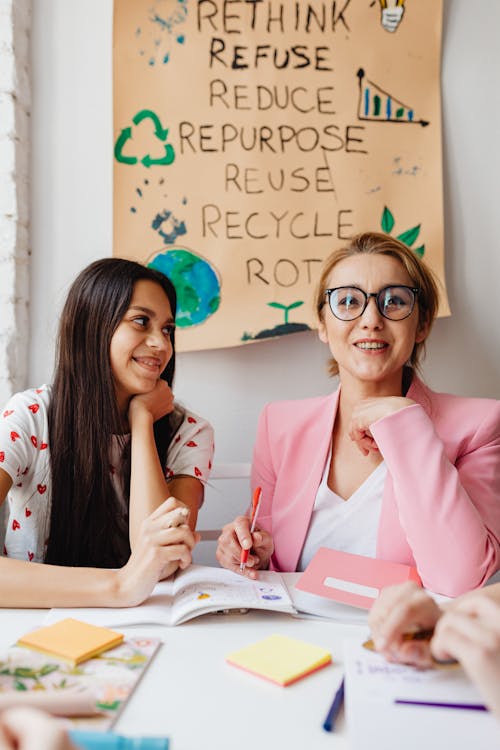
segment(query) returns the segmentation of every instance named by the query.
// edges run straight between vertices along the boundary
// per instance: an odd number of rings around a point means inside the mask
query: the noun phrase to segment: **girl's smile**
[[[169,301],[161,286],[150,280],[139,280],[135,285],[129,307],[111,339],[110,357],[118,404],[121,411],[126,410],[129,400],[135,395],[149,392],[153,390],[158,379],[170,360],[173,352],[171,336],[175,326]]]

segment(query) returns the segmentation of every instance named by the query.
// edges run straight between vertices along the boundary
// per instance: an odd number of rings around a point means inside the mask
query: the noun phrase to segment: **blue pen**
[[[334,731],[336,720],[344,699],[344,679],[343,677],[340,684],[335,694],[333,701],[323,724],[323,730],[330,732]]]
[[[82,750],[168,750],[169,746],[169,740],[165,737],[126,737],[111,732],[89,731],[73,730],[69,732],[71,740]]]

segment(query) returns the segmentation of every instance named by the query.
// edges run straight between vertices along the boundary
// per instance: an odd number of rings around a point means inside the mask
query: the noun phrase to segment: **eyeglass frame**
[[[418,295],[422,289],[401,284],[396,284],[392,285],[388,285],[382,288],[377,292],[368,293],[359,287],[351,285],[346,285],[333,288],[325,289],[324,295],[328,297],[328,305],[335,318],[344,322],[350,322],[359,318],[363,315],[369,303],[370,298],[373,297],[378,311],[384,318],[396,322],[407,319],[413,312]],[[410,311],[403,318],[391,318],[384,313],[379,303],[379,296],[388,289],[401,288],[411,291],[413,294],[413,299]],[[342,289],[354,289],[360,292],[365,298],[365,302],[359,314],[352,318],[344,319],[336,315],[331,305],[331,297],[332,293]]]

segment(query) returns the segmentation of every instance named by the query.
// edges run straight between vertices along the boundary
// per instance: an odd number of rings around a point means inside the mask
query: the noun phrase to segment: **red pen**
[[[250,533],[253,534],[255,528],[261,500],[262,491],[262,487],[256,487],[253,495],[251,516],[250,519]],[[240,571],[244,570],[246,565],[249,553],[249,549],[242,549],[240,555]]]

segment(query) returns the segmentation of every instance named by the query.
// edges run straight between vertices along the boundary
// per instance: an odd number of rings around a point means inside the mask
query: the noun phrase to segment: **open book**
[[[197,565],[191,565],[187,570],[178,572],[173,578],[157,584],[151,596],[140,606],[128,608],[52,609],[45,618],[44,624],[54,623],[68,616],[104,627],[123,627],[128,625],[145,624],[176,625],[204,614],[234,610],[260,609],[291,614],[300,617],[310,615],[351,624],[367,625],[367,613],[357,608],[296,589],[295,584],[302,573],[280,573],[272,571],[258,571],[258,580],[254,581],[222,568]]]
[[[263,609],[294,614],[295,609],[285,584],[280,574],[269,571],[259,571],[259,579],[254,581],[227,570],[215,567],[192,565],[184,571],[178,571],[173,578],[163,581],[156,586],[152,595],[142,604],[137,607],[127,608],[52,609],[45,619],[45,623],[54,622],[67,617],[73,617],[93,624],[117,627],[135,624],[153,624],[176,625],[201,615],[238,609]]]

